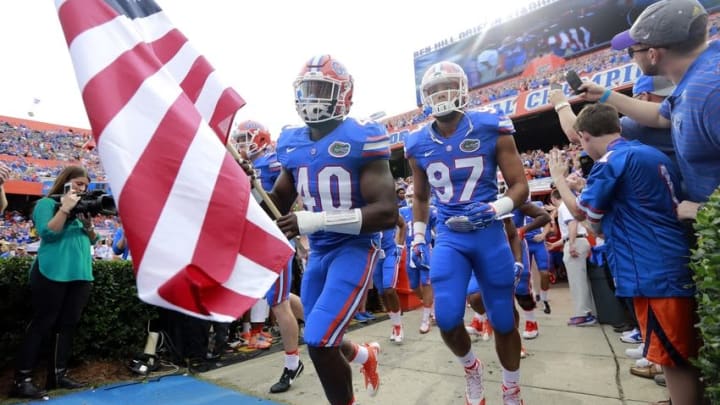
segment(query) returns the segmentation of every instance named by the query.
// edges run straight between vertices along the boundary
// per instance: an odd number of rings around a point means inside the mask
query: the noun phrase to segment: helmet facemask
[[[319,75],[319,77],[313,77],[312,72],[310,72],[304,76],[295,81],[295,94],[296,110],[305,123],[319,123],[343,117],[347,115],[349,111],[349,106],[344,103],[348,91],[352,88],[350,84]]]
[[[421,85],[421,92],[424,105],[431,110],[431,114],[436,117],[441,117],[446,116],[455,111],[461,112],[468,105],[468,84],[466,75],[458,65],[448,62],[440,62],[429,69],[424,76]]]

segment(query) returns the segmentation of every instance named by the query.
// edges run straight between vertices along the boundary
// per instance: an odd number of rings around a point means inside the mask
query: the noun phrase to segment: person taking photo
[[[41,240],[36,258],[31,267],[29,278],[33,311],[31,320],[16,359],[16,367],[11,396],[23,398],[43,398],[47,393],[32,382],[32,373],[41,352],[44,338],[49,336],[52,345],[48,361],[48,372],[46,388],[80,389],[86,385],[67,376],[67,365],[71,352],[73,335],[89,297],[93,280],[91,247],[98,239],[89,215],[73,211],[90,183],[87,169],[79,166],[68,166],[58,176],[46,196],[37,201],[32,216]],[[59,202],[49,196],[60,195]]]

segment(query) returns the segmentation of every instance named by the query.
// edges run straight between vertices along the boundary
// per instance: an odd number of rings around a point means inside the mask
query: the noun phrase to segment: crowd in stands
[[[12,170],[12,180],[33,181],[40,181],[44,178],[53,179],[66,166],[67,162],[76,162],[87,168],[93,181],[105,181],[105,175],[100,164],[99,156],[90,145],[90,135],[78,133],[71,131],[38,131],[22,125],[16,126],[0,120],[0,156],[4,155],[3,159]],[[38,164],[37,160],[43,160],[42,164]]]
[[[626,51],[616,51],[608,47],[601,50],[584,54],[568,60],[560,69],[553,71],[544,70],[533,76],[527,77],[520,76],[478,88],[470,91],[470,102],[471,108],[480,106],[498,100],[512,96],[516,96],[522,92],[535,90],[550,85],[549,80],[553,75],[571,70],[587,76],[616,67],[631,63],[631,59]],[[405,130],[413,130],[418,125],[430,118],[418,108],[399,115],[388,118],[384,121],[389,132],[393,133]],[[709,17],[708,25],[709,38],[710,42],[720,38],[720,13],[715,13]]]
[[[10,257],[18,255],[32,254],[36,252],[37,246],[39,239],[31,219],[27,218],[17,211],[6,211],[0,219],[0,246],[2,246],[2,252],[0,252],[0,258]],[[118,258],[119,256],[106,251],[102,246],[111,247],[113,235],[120,226],[118,218],[114,216],[99,215],[93,218],[93,224],[95,228],[100,236],[100,240],[95,244],[94,248],[95,252],[94,256],[98,259],[105,259],[110,260]],[[104,252],[108,254],[98,254]]]

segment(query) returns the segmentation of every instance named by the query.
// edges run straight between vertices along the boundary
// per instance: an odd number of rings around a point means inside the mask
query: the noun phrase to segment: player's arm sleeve
[[[516,132],[512,121],[505,113],[501,111],[496,111],[498,121],[497,126],[498,126],[497,130],[500,135],[511,135]]]
[[[390,156],[390,143],[389,136],[385,127],[379,124],[376,124],[368,126],[365,138],[362,142],[361,149],[361,156],[364,161],[371,160],[388,160]]]

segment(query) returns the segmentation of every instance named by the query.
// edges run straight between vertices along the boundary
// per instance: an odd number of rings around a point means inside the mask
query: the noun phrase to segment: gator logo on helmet
[[[343,76],[347,75],[347,71],[346,70],[342,64],[338,62],[333,60],[331,64],[331,67],[334,72],[339,76]]]
[[[350,151],[350,144],[336,141],[331,144],[328,149],[329,154],[334,157],[340,158],[344,157],[348,155]]]
[[[466,139],[464,140],[463,140],[459,147],[461,151],[471,153],[469,152],[474,152],[478,150],[480,146],[480,141],[477,139]]]

